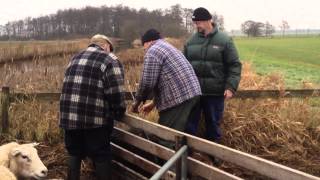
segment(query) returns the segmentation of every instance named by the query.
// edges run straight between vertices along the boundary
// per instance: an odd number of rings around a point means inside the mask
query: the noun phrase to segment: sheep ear
[[[32,147],[35,147],[39,145],[41,143],[39,143],[33,142],[35,143],[31,143],[25,144],[30,146]]]
[[[21,151],[18,149],[16,148],[11,151],[11,155],[14,157],[19,156],[17,155],[21,154]]]
[[[37,143],[35,142],[30,144],[34,147],[35,147],[39,145],[41,143]]]

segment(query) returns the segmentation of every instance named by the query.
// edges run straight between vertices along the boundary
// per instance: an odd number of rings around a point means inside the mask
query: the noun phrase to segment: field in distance
[[[320,82],[320,37],[311,37],[281,38],[236,38],[235,41],[237,47],[242,61],[251,61],[256,69],[256,73],[264,75],[273,72],[279,72],[284,76],[287,88],[301,88],[304,82],[311,82],[315,88],[319,88]]]

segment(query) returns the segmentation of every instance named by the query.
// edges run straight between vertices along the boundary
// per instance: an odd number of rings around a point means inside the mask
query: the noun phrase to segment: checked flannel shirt
[[[88,48],[73,57],[66,70],[60,100],[60,121],[59,126],[64,129],[87,129],[113,125],[113,120],[119,120],[123,117],[125,110],[124,87],[124,75],[123,68],[116,56],[111,53],[106,53],[102,48],[92,43]]]
[[[147,51],[144,58],[144,64],[140,82],[136,97],[136,100],[140,102],[145,101],[150,94],[153,94],[157,108],[160,111],[176,106],[196,96],[201,95],[201,90],[199,82],[197,77],[191,65],[180,51],[165,41],[161,39],[156,41]]]

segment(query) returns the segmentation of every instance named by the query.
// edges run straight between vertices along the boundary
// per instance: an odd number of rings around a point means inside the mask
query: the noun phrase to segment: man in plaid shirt
[[[181,131],[185,131],[188,120],[193,116],[194,110],[200,99],[201,91],[198,79],[190,63],[186,59],[180,51],[168,43],[161,39],[160,33],[154,29],[149,29],[142,37],[142,43],[146,52],[144,59],[144,63],[142,75],[135,101],[132,107],[132,112],[139,112],[139,105],[145,101],[150,94],[154,94],[154,98],[152,102],[143,106],[140,110],[149,113],[155,105],[159,111],[159,124]]]
[[[88,156],[94,161],[96,169],[96,174],[98,179],[111,179],[111,164],[110,141],[110,135],[113,128],[113,120],[121,120],[125,112],[124,91],[124,75],[123,68],[116,56],[112,54],[113,48],[111,41],[104,35],[98,34],[92,37],[91,42],[88,48],[74,56],[68,66],[65,75],[63,82],[62,93],[60,99],[60,122],[59,126],[64,129],[65,135],[65,142],[66,148],[70,156],[69,162],[68,179],[79,179],[80,175],[80,167],[81,159]]]

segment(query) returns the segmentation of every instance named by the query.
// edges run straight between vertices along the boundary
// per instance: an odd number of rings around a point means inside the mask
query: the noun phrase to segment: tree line
[[[249,37],[251,36],[253,37],[266,36],[264,37],[272,36],[273,33],[275,33],[275,26],[271,24],[267,21],[266,23],[258,22],[251,20],[247,20],[249,21],[245,21],[242,25],[241,23],[241,31]],[[288,22],[283,20],[280,26],[278,27],[280,28],[282,32],[282,36],[284,36],[286,31],[290,28]]]
[[[72,8],[64,10],[60,10],[56,13],[35,18],[28,17],[23,20],[9,22],[4,25],[4,33],[1,33],[0,40],[28,40],[33,39],[37,40],[60,39],[74,38],[89,37],[97,33],[105,34],[109,36],[121,38],[130,41],[139,37],[149,28],[155,28],[162,32],[164,36],[175,37],[181,37],[193,31],[193,27],[191,17],[194,9],[183,8],[178,4],[164,10],[160,9],[150,11],[144,8],[138,10],[130,8],[126,6],[119,5],[114,7],[103,6],[99,7],[90,7],[90,6],[80,9],[76,9]],[[224,30],[224,21],[223,17],[213,13],[214,20],[218,22],[220,28]]]

